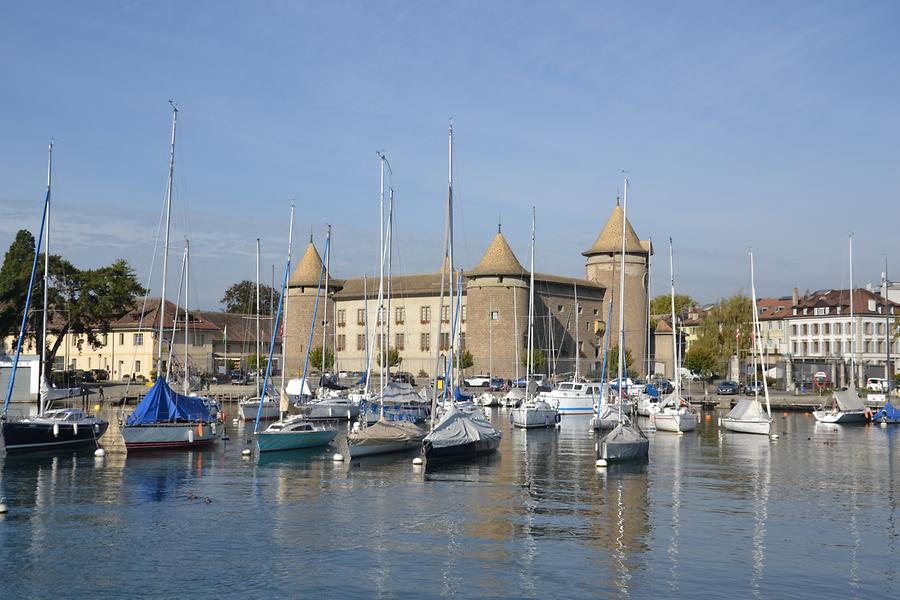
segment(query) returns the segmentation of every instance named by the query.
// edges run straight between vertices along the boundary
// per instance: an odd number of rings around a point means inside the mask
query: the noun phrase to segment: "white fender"
[[[77,438],[78,432],[78,425],[77,423],[73,423],[73,433]]]
[[[58,437],[59,435],[60,428],[58,423],[54,423],[53,428],[53,433],[54,437]]]
[[[187,438],[188,442],[192,444],[194,441],[194,431],[192,426],[188,430]]]
[[[216,434],[216,425],[214,422],[210,424],[211,429],[211,433],[214,437]]]

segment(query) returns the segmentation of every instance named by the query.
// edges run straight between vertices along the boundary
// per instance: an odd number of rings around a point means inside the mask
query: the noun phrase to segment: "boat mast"
[[[281,340],[282,344],[281,371],[281,393],[285,393],[286,347],[287,328],[288,316],[288,303],[289,297],[287,285],[286,283],[282,290],[282,294],[281,298],[283,305],[283,323]],[[292,263],[292,241],[295,206],[292,200],[290,215],[289,236],[287,266],[287,271],[290,272]]]
[[[766,413],[771,420],[771,411],[768,387],[766,379],[767,367],[765,356],[763,350],[761,336],[761,326],[758,317],[758,312],[755,285],[755,266],[752,248],[749,253],[750,257],[751,277],[751,287],[753,318],[753,333],[755,340],[755,345],[762,371],[762,379],[765,399],[766,401]]]
[[[451,118],[449,122],[448,141],[448,238],[449,277],[448,292],[450,333],[449,346],[449,373],[454,384],[453,399],[455,404],[455,395],[456,375],[453,371],[454,350],[456,341],[453,329],[455,310],[453,302],[454,294],[453,290],[454,264],[453,254],[454,236],[453,213],[453,122]]]
[[[673,368],[674,374],[674,384],[675,390],[676,408],[679,408],[677,403],[681,398],[681,387],[679,367],[680,366],[678,345],[677,338],[678,332],[676,311],[675,308],[675,279],[674,275],[673,242],[671,236],[669,242],[670,282],[671,280],[670,296],[672,327]],[[755,299],[754,301],[754,311],[755,309]]]
[[[39,416],[43,416],[44,412],[48,407],[49,401],[49,370],[46,364],[46,355],[48,320],[49,263],[50,215],[50,205],[52,178],[52,152],[53,144],[51,140],[48,153],[47,190],[47,198],[45,206],[45,217],[44,256],[43,293],[42,334],[40,373],[41,385],[40,389]]]
[[[387,267],[387,278],[385,287],[386,297],[385,301],[386,307],[386,314],[384,315],[385,325],[385,366],[387,378],[390,379],[390,360],[391,322],[392,316],[391,312],[392,274],[392,247],[394,190],[390,187],[389,192],[387,227],[386,237]]]
[[[579,309],[577,291],[577,282],[574,282],[575,322],[575,353],[574,376],[573,380],[577,381],[579,377],[579,361],[580,357],[579,344]]]
[[[849,307],[850,311],[851,333],[851,362],[850,387],[855,389],[856,373],[856,341],[857,325],[854,318],[854,291],[853,268],[853,232],[848,233],[849,253],[850,289],[850,302]]]
[[[262,404],[262,397],[260,391],[260,361],[261,357],[260,332],[260,239],[256,238],[256,313],[255,317],[256,349],[256,396]]]
[[[885,346],[886,350],[885,367],[886,372],[885,376],[887,388],[886,392],[888,399],[892,390],[893,378],[893,370],[891,367],[891,346],[892,342],[891,327],[891,308],[888,296],[889,281],[888,276],[888,263],[887,256],[885,256],[884,263],[883,289],[882,293],[885,318]]]
[[[513,320],[514,336],[515,368],[515,380],[514,384],[520,380],[519,375],[520,357],[519,348],[520,350],[518,335],[517,299],[516,301],[517,294],[514,290],[513,297]]]
[[[168,256],[170,229],[175,151],[178,106],[170,98],[169,102],[172,108],[172,125],[166,196],[164,249],[163,250],[163,269],[161,294],[158,312],[159,324],[159,340],[157,352],[157,378],[163,377],[162,349],[164,342],[164,319],[166,290],[168,266]]]
[[[647,382],[653,374],[653,369],[651,363],[651,334],[650,319],[651,315],[650,306],[650,299],[652,298],[651,287],[651,274],[650,253],[648,253],[647,264],[647,284],[646,288],[647,292],[646,313],[647,324],[646,331],[646,349],[645,356],[646,378]],[[652,249],[652,237],[650,240],[650,246]],[[674,327],[673,334],[674,336]]]
[[[492,333],[493,315],[492,300],[492,296],[489,300],[489,368],[488,370],[489,380],[493,379],[493,354]],[[491,382],[489,381],[489,389],[491,389]]]
[[[385,318],[384,311],[384,303],[385,241],[384,212],[384,179],[386,158],[384,152],[378,152],[380,163],[379,206],[379,224],[380,248],[378,305],[377,312],[378,341],[379,391],[379,409],[380,417],[383,417],[383,398],[385,374],[384,365],[386,358],[384,348],[384,322]]]
[[[624,296],[625,274],[626,235],[627,231],[627,200],[628,180],[627,176],[624,181],[623,209],[622,214],[622,241],[620,273],[619,304],[619,337],[618,360],[618,387],[619,401],[618,420],[622,423],[623,417],[624,391],[625,383],[623,379],[624,356],[625,352],[624,341],[625,341],[624,322]]]
[[[188,332],[189,326],[188,299],[189,299],[189,242],[186,238],[185,243],[185,282],[184,325],[184,376],[183,389],[185,396],[189,393],[188,340],[189,336]]]
[[[330,244],[326,250],[325,263],[325,280],[324,299],[323,316],[322,347],[321,378],[325,378],[326,368],[327,336],[328,312],[328,295],[329,289],[330,259],[331,249]],[[327,224],[327,235],[330,240],[331,234],[331,225]]]
[[[531,395],[531,386],[532,372],[534,365],[534,332],[534,257],[535,235],[535,208],[532,206],[532,225],[530,255],[529,303],[528,316],[527,346],[528,350],[526,361],[526,400],[530,399]]]

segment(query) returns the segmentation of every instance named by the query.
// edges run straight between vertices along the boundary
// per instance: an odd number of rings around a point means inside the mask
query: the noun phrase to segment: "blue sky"
[[[338,277],[377,272],[377,149],[390,157],[396,194],[398,272],[434,271],[439,263],[446,192],[446,121],[453,116],[456,132],[457,257],[473,267],[491,239],[499,216],[519,260],[526,262],[531,204],[538,208],[537,270],[583,276],[583,256],[612,209],[624,168],[630,173],[629,216],[640,237],[655,240],[655,292],[664,292],[668,275],[665,240],[675,238],[678,290],[707,302],[749,287],[747,248],[756,249],[760,295],[847,285],[846,233],[853,230],[856,284],[878,280],[886,254],[899,277],[898,232],[900,64],[900,4],[893,2],[510,3],[506,2],[145,2],[7,3],[0,25],[0,248],[5,250],[17,229],[38,227],[48,139],[56,139],[54,249],[86,268],[124,257],[146,278],[164,196],[170,116],[167,98],[180,104],[173,247],[177,256],[185,235],[192,240],[194,305],[213,309],[229,283],[252,276],[254,239],[262,237],[264,273],[283,269],[290,198],[296,199],[298,251],[312,230],[320,247],[326,222],[334,226],[334,272]]]

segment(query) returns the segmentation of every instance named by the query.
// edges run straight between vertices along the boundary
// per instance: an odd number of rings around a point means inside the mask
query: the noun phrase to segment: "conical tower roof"
[[[491,243],[485,252],[478,265],[472,270],[471,275],[521,275],[525,273],[525,269],[521,265],[502,233],[499,229]]]
[[[622,225],[623,211],[618,202],[599,235],[591,247],[581,254],[588,256],[605,253],[622,253]],[[626,218],[625,249],[626,253],[635,253],[646,254],[646,250],[639,239],[631,225]]]
[[[323,262],[312,240],[310,240],[304,254],[297,265],[289,280],[289,285],[296,286],[304,286],[317,285],[323,266]]]

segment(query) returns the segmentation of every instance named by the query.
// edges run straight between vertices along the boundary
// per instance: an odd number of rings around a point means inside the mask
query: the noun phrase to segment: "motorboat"
[[[4,420],[2,424],[3,438],[7,452],[18,452],[28,450],[50,449],[90,444],[96,444],[98,439],[106,432],[109,423],[105,420],[76,409],[60,409],[46,410],[42,416],[28,417],[16,420]]]
[[[285,419],[274,422],[257,435],[256,441],[259,452],[280,451],[325,446],[333,441],[337,434],[337,428],[320,426],[312,423],[300,415],[294,415]]]
[[[542,392],[537,396],[541,399],[557,406],[561,416],[570,415],[593,414],[598,399],[604,396],[603,391],[604,386],[599,383],[575,381],[561,382],[556,388],[548,392]]]

